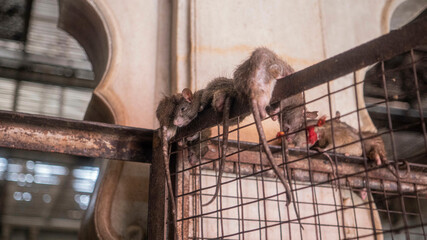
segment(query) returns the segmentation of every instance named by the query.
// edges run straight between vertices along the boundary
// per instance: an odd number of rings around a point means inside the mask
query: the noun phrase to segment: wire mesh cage
[[[176,227],[172,230],[178,239],[408,239],[426,239],[427,205],[427,138],[425,122],[427,102],[427,19],[423,18],[401,29],[294,74],[278,82],[273,98],[276,101],[303,91],[304,103],[293,107],[305,109],[304,124],[298,131],[268,138],[273,158],[292,187],[293,202],[288,205],[285,189],[272,170],[260,143],[246,140],[248,129],[255,127],[253,121],[241,121],[241,114],[249,109],[234,101],[230,121],[235,124],[230,129],[224,172],[217,197],[210,205],[203,205],[213,197],[217,182],[223,135],[220,117],[216,117],[211,110],[195,119],[193,124],[178,131],[171,154],[171,168],[177,208]],[[310,126],[314,126],[319,136],[318,145],[300,144],[287,140],[288,134],[307,142]],[[316,118],[307,116],[308,110],[319,111],[323,115]],[[368,129],[368,123],[372,119],[378,129]],[[165,221],[166,226],[172,226],[173,216]],[[276,132],[287,132],[276,124]],[[283,116],[291,110],[286,108],[278,116]],[[316,91],[309,90],[316,87]]]

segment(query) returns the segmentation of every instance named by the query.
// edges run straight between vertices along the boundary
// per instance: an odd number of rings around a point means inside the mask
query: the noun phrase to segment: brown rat
[[[294,138],[294,142],[297,147],[305,148],[307,144],[311,147],[316,143],[318,147],[317,149],[324,152],[333,149],[335,142],[335,152],[347,155],[358,156],[362,156],[363,152],[359,134],[357,130],[339,119],[339,111],[334,121],[324,121],[324,117],[319,120],[308,120],[306,131],[299,131]],[[384,143],[380,136],[373,137],[376,133],[362,132],[363,144],[368,159],[375,161],[377,165],[381,165],[383,163],[387,163],[387,161]],[[333,134],[332,135],[332,129],[333,127]]]
[[[317,120],[307,120],[307,125],[306,129],[296,133],[293,141],[297,147],[304,148],[312,148],[320,152],[327,157],[332,167],[333,171],[332,173],[334,178],[337,177],[334,163],[327,152],[335,147],[335,152],[343,154],[347,156],[363,156],[362,141],[357,130],[345,123],[340,121],[340,113],[337,112],[335,120],[325,121],[326,117],[325,116]],[[377,165],[381,165],[381,163],[387,163],[386,154],[383,141],[380,136],[375,137],[363,140],[364,148],[368,159],[375,161]],[[375,135],[374,133],[361,132],[362,138],[366,138]],[[397,174],[391,166],[388,166],[389,170],[394,174]]]
[[[292,142],[296,132],[301,129],[304,123],[304,110],[305,112],[303,93],[299,93],[284,99],[267,107],[267,112],[271,117],[273,121],[279,120],[280,127],[281,131],[285,132],[288,142]],[[293,70],[288,72],[289,74],[293,73]],[[311,115],[311,112],[307,112],[307,115]]]
[[[268,113],[273,121],[279,120],[280,127],[281,131],[285,132],[287,136],[287,139],[290,143],[295,135],[294,133],[302,127],[304,122],[304,113],[305,107],[303,94],[302,92],[286,98],[278,102],[269,105],[266,109]],[[293,68],[289,65],[285,64],[283,68],[283,75],[286,76],[293,74],[295,72]]]
[[[273,170],[284,186],[286,190],[287,200],[287,205],[289,205],[293,199],[292,193],[289,185],[283,174],[281,174],[277,165],[275,164],[273,156],[267,143],[261,120],[267,116],[267,111],[266,107],[269,106],[273,91],[277,80],[286,76],[293,72],[292,68],[272,51],[266,48],[257,48],[252,52],[251,56],[236,69],[234,73],[234,87],[238,94],[238,96],[241,100],[246,102],[250,105],[252,113],[254,117],[256,127],[265,152]],[[295,207],[295,211],[299,222],[299,215]]]
[[[187,125],[197,116],[200,103],[200,99],[203,91],[197,91],[194,95],[190,89],[186,88],[180,93],[178,93],[171,96],[165,96],[159,103],[156,111],[156,115],[160,124],[160,136],[162,140],[162,148],[164,160],[164,166],[170,198],[172,202],[172,210],[174,218],[174,223],[176,226],[176,210],[169,166],[169,140],[175,136],[178,127],[182,127]]]

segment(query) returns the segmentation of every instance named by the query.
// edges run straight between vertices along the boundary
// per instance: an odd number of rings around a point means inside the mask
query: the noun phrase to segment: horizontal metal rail
[[[357,70],[370,65],[379,61],[383,61],[421,45],[427,44],[427,16],[399,29],[335,56],[281,79],[277,83],[272,97],[271,102],[276,102],[300,92],[313,88],[327,82],[346,75]],[[211,116],[215,116],[213,109],[209,108],[203,112],[187,126],[179,129],[175,139],[190,135],[221,122],[220,118],[216,119]],[[243,114],[249,112],[249,106],[241,102],[234,102],[230,114],[230,119]]]
[[[370,187],[371,189],[391,191],[398,191],[398,185],[396,176],[385,166],[375,166],[372,161],[372,166],[366,169],[363,164],[363,157],[345,156],[341,154],[328,153],[332,159],[336,156],[339,161],[332,168],[331,164],[323,154],[315,151],[308,151],[301,149],[289,149],[289,153],[290,157],[288,167],[293,170],[292,178],[298,181],[316,183],[331,183],[330,175],[335,171],[339,179],[333,179],[339,181],[343,186],[347,185],[358,188]],[[239,149],[235,141],[230,141],[224,172],[237,174],[237,170],[243,175],[247,175],[251,176],[260,173],[264,176],[275,178],[276,174],[269,169],[262,170],[259,166],[261,163],[266,166],[270,166],[264,152],[260,156],[258,144],[252,143],[240,142]],[[400,177],[401,185],[403,192],[414,192],[417,187],[427,189],[427,177],[424,170],[427,169],[427,165],[421,164],[414,166],[410,163],[406,163],[409,164],[404,170],[398,170]],[[214,170],[219,168],[213,165],[217,164],[218,154],[216,150],[218,149],[217,140],[208,145],[209,150],[202,160],[201,169],[208,170]],[[271,152],[272,150],[277,166],[283,163],[280,146],[270,146]],[[366,177],[370,178],[369,182],[366,182]],[[235,165],[239,163],[239,168]],[[306,158],[309,154],[310,159]],[[183,171],[189,170],[185,168]],[[364,173],[367,172],[367,177]]]
[[[61,153],[87,157],[112,159],[150,163],[152,159],[152,152],[153,130],[128,127],[110,124],[81,121],[59,118],[28,114],[0,111],[0,147],[49,152]]]

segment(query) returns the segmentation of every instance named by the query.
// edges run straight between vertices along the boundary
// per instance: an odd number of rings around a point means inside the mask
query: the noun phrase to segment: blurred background
[[[0,0],[0,110],[5,110],[82,120],[95,86],[92,67],[82,47],[68,34],[57,27],[58,13],[58,0]],[[94,160],[56,154],[42,153],[8,149],[0,149],[0,207],[2,239],[76,239],[81,219],[88,206],[99,172],[98,162]]]

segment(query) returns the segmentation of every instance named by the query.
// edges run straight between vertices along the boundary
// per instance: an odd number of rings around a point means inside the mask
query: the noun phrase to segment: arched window
[[[25,1],[5,0],[0,7],[0,110],[28,113],[83,120],[87,108],[96,84],[91,63],[81,45],[69,34],[58,28],[59,7],[57,0],[39,0]],[[99,172],[99,163],[92,159],[57,154],[7,149],[0,148],[0,178],[2,197],[2,232],[4,237],[13,239],[25,233],[35,238],[51,238],[55,239],[68,238],[75,239],[84,213],[88,206]],[[68,230],[58,232],[58,228]]]

